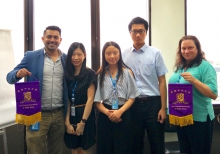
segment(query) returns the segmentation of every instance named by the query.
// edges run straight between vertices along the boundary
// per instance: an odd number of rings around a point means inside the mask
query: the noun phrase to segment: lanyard
[[[179,83],[182,76],[179,74],[179,79],[178,77],[177,83]]]
[[[73,89],[72,90],[72,98],[71,99],[73,104],[74,104],[75,98],[74,94],[75,96],[75,90],[78,82],[76,80],[76,82]]]
[[[39,80],[34,76],[31,74],[32,77],[37,81]]]
[[[179,79],[178,77],[177,83],[180,83],[180,79],[183,77],[181,75],[182,73],[187,71],[187,68],[185,71],[184,68],[183,68],[181,73],[179,75]]]
[[[116,94],[117,94],[116,84],[118,76],[118,71],[116,75],[115,82],[113,79],[110,73],[109,68],[108,71],[113,87],[113,93]]]
[[[115,80],[113,79],[110,73],[109,68],[108,71],[113,87],[113,94],[111,98],[110,99],[110,100],[112,104],[112,109],[116,109],[117,111],[118,107],[118,101],[119,103],[118,99],[118,96],[116,84],[118,77],[118,72],[117,72]]]

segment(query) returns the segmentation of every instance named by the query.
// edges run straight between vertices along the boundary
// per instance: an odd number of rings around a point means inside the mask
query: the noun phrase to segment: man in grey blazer
[[[42,115],[42,121],[40,121],[40,126],[38,131],[32,131],[28,125],[26,132],[26,139],[28,154],[41,154],[45,153],[52,154],[62,154],[63,142],[64,131],[65,127],[64,123],[64,119],[67,107],[67,89],[65,80],[64,75],[66,58],[66,54],[62,53],[58,48],[62,40],[61,35],[61,29],[56,26],[48,26],[44,31],[43,35],[42,40],[44,44],[44,48],[34,51],[27,51],[21,61],[12,71],[7,74],[7,81],[9,84],[13,84],[17,82],[24,77],[27,77],[27,82],[32,81],[36,81],[36,79],[40,81],[40,87]]]

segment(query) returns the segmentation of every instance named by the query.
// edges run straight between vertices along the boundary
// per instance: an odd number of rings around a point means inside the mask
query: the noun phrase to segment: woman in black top
[[[65,73],[67,81],[68,87],[68,108],[67,115],[65,120],[66,132],[65,130],[64,140],[67,147],[72,150],[72,154],[89,154],[93,153],[93,148],[92,148],[95,143],[96,128],[95,121],[95,114],[93,106],[93,103],[96,86],[96,77],[95,72],[91,69],[86,67],[86,52],[83,43],[73,42],[69,48],[67,56],[66,69],[66,73]]]

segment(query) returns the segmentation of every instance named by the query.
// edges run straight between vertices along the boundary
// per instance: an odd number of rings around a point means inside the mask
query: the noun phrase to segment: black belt
[[[112,110],[112,106],[108,104],[103,103],[103,104],[107,109]],[[118,105],[118,108],[120,108],[124,105]]]
[[[63,109],[63,107],[58,107],[60,108],[57,108],[49,110],[42,110],[42,112],[57,112]]]
[[[155,100],[160,99],[160,96],[150,96],[146,97],[136,97],[135,101],[142,103],[145,102]]]

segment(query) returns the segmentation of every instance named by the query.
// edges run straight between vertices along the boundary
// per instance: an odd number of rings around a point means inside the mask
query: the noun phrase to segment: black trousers
[[[143,154],[144,140],[145,130],[146,130],[148,138],[150,145],[150,149],[152,154],[164,154],[165,152],[165,143],[164,132],[165,124],[160,124],[157,120],[158,113],[161,108],[161,100],[159,96],[155,96],[157,97],[152,97],[148,99],[144,100],[140,100],[136,98],[135,102],[134,103],[131,108],[132,121],[133,127],[132,125],[133,131],[133,137],[132,150],[133,154]]]
[[[97,154],[132,154],[131,151],[132,130],[131,127],[131,117],[130,110],[128,110],[124,112],[121,117],[122,121],[119,123],[115,123],[109,120],[107,116],[104,114],[100,112],[98,116],[97,139]],[[108,109],[111,109],[111,106],[105,105]]]
[[[194,121],[194,123],[195,124],[182,127],[176,126],[177,134],[180,146],[180,151],[181,153],[194,154],[210,154],[211,150],[212,141],[213,129],[213,121],[211,121],[209,116],[207,116],[207,121],[205,122],[200,122]]]

